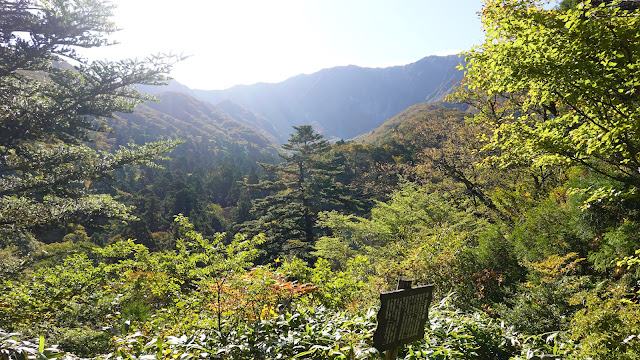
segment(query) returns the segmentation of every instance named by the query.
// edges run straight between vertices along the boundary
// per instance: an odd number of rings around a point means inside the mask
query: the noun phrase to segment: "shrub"
[[[517,330],[531,335],[566,330],[572,315],[580,308],[579,304],[575,302],[575,297],[589,286],[589,277],[577,275],[580,271],[580,264],[584,259],[578,258],[576,253],[571,253],[564,256],[553,255],[540,262],[524,262],[529,272],[526,282],[517,286],[513,295],[503,303],[496,305],[498,314],[509,324],[513,325]]]
[[[611,360],[619,359],[623,360],[640,359],[640,304],[629,299],[626,287],[614,284],[609,286],[604,286],[604,290],[597,288],[587,294],[584,300],[587,306],[577,312],[571,322],[570,334],[573,339],[580,343],[581,350],[573,356],[577,358],[604,359]]]

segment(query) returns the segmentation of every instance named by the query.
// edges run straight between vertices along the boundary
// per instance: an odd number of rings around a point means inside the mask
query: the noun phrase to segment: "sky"
[[[481,24],[477,13],[481,8],[480,0],[203,0],[111,0],[116,5],[114,21],[121,30],[110,37],[120,44],[85,52],[90,59],[107,59],[144,58],[149,55],[170,52],[190,56],[175,66],[171,74],[177,81],[195,89],[225,89],[238,84],[252,84],[260,82],[279,82],[302,73],[312,73],[328,67],[351,65],[367,67],[383,67],[409,64],[429,55],[444,55],[458,53],[482,42]]]

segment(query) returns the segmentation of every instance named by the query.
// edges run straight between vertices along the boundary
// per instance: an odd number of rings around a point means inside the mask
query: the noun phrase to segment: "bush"
[[[61,350],[77,355],[84,358],[106,353],[110,351],[113,345],[111,338],[111,334],[103,330],[96,330],[85,327],[77,327],[79,328],[67,329],[62,329],[55,337]]]
[[[261,321],[234,323],[230,326],[222,325],[223,331],[202,330],[189,336],[144,336],[140,331],[116,338],[116,349],[110,356],[140,358],[144,356],[159,356],[186,359],[206,356],[211,359],[289,359],[293,358],[310,359],[373,359],[378,357],[378,351],[372,347],[372,336],[376,325],[375,312],[371,311],[365,314],[354,314],[334,311],[324,308],[303,308],[291,313],[283,313]]]
[[[517,286],[513,295],[503,303],[496,305],[498,314],[509,324],[514,326],[517,330],[529,334],[538,334],[566,330],[572,315],[581,307],[575,298],[589,286],[589,277],[577,275],[580,271],[580,265],[584,258],[578,258],[576,253],[571,253],[565,256],[552,255],[540,262],[524,262],[529,272],[526,282]]]
[[[588,251],[589,236],[594,235],[580,230],[584,226],[581,222],[581,210],[573,205],[553,199],[547,199],[521,217],[520,221],[513,229],[508,239],[514,245],[514,249],[519,259],[524,259],[528,261],[541,261],[551,255],[564,255],[574,251],[584,258]]]
[[[605,359],[610,360],[623,359],[627,360],[640,359],[640,304],[629,300],[627,290],[624,286],[616,285],[611,285],[601,289],[596,289],[588,293],[584,300],[587,306],[577,312],[571,322],[570,334],[573,339],[580,343],[581,349],[575,356],[576,358]]]
[[[617,260],[634,254],[640,243],[640,224],[634,221],[624,221],[621,225],[609,231],[603,235],[603,240],[598,250],[589,254],[589,260],[593,262],[596,270],[611,274],[618,270]],[[635,276],[640,277],[640,267],[635,272]]]
[[[507,327],[500,321],[492,318],[481,312],[464,313],[452,306],[452,294],[442,300],[430,312],[430,327],[427,331],[425,340],[416,342],[406,347],[402,353],[405,359],[509,359],[519,351],[517,334],[511,328]]]
[[[379,359],[383,357],[373,346],[373,336],[376,326],[376,309],[357,314],[332,310],[324,307],[299,307],[296,311],[283,313],[260,321],[224,326],[227,330],[222,332],[203,330],[191,335],[150,337],[134,332],[116,340],[117,350],[111,355],[127,357],[156,356],[162,353],[165,357],[184,358],[207,357],[213,359],[348,359]],[[526,351],[532,354],[549,352],[547,344],[536,344],[537,348],[523,346],[525,339],[498,320],[492,319],[483,313],[465,313],[453,308],[450,295],[432,309],[425,339],[400,347],[399,358],[416,360],[437,359],[509,359]]]
[[[474,297],[466,296],[468,302],[475,304],[481,302],[487,310],[489,304],[503,302],[509,288],[522,280],[524,276],[524,269],[518,262],[512,244],[505,237],[501,228],[497,225],[492,225],[478,235],[478,245],[473,252],[473,262],[469,262],[475,272],[471,275],[475,283],[475,289]]]

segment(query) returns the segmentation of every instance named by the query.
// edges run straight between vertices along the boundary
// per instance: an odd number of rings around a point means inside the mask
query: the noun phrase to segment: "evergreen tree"
[[[350,195],[351,189],[336,181],[336,177],[342,172],[341,168],[328,153],[331,147],[321,134],[316,133],[310,125],[294,126],[295,132],[283,147],[287,152],[281,155],[284,161],[276,165],[263,165],[268,173],[274,173],[278,176],[277,180],[264,180],[254,185],[246,185],[249,189],[269,191],[270,195],[255,201],[252,211],[257,220],[249,221],[242,226],[242,232],[256,233],[263,232],[267,236],[268,256],[276,256],[283,252],[291,252],[305,256],[309,247],[313,244],[318,232],[317,215],[319,211],[343,208],[356,204]]]
[[[128,164],[148,164],[160,154],[169,151],[176,142],[160,142],[124,147],[114,153],[97,151],[86,145],[96,131],[105,130],[105,119],[115,112],[130,112],[135,104],[152,99],[134,89],[133,85],[140,84],[154,85],[164,83],[175,57],[171,56],[156,56],[143,61],[127,60],[116,62],[98,61],[90,62],[79,55],[76,49],[110,45],[105,35],[117,29],[111,20],[113,6],[102,0],[53,0],[17,0],[0,2],[0,156],[0,244],[19,243],[26,244],[32,239],[31,230],[73,222],[90,222],[98,217],[132,219],[130,209],[116,201],[109,195],[96,192],[94,185],[104,174]]]

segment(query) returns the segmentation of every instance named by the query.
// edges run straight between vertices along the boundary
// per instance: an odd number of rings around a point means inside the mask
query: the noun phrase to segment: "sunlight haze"
[[[444,55],[457,53],[479,43],[482,37],[477,13],[480,9],[480,2],[476,0],[450,2],[415,0],[398,2],[386,1],[306,1],[294,0],[260,1],[250,0],[226,1],[184,0],[180,1],[116,0],[115,21],[121,30],[111,36],[119,45],[87,51],[86,55],[93,59],[141,58],[151,54],[173,52],[191,56],[176,66],[172,74],[175,79],[191,88],[210,89],[223,89],[239,84],[251,84],[259,82],[278,82],[301,73],[310,73],[329,67],[353,64],[366,67],[382,67],[408,64],[429,55]]]

